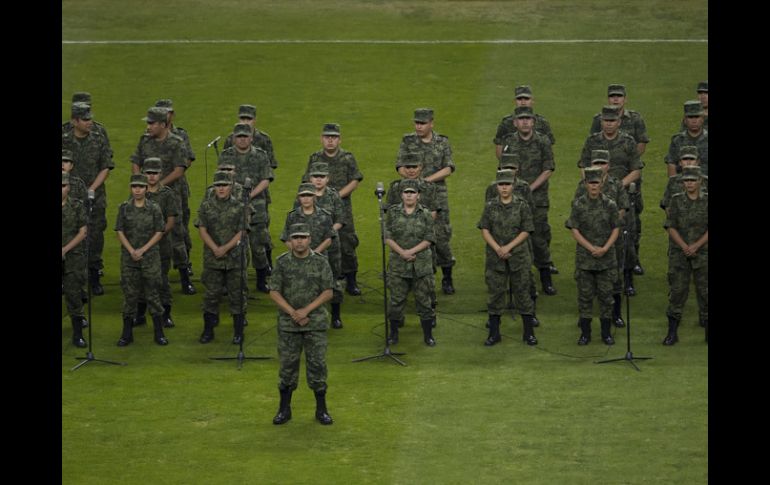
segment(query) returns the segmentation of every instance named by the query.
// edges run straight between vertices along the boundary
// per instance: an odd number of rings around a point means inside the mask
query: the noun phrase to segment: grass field
[[[531,483],[535,484],[704,483],[708,481],[708,355],[692,294],[680,330],[680,343],[672,348],[661,346],[665,331],[667,240],[658,203],[666,180],[663,157],[680,120],[683,101],[694,98],[696,82],[708,78],[707,42],[652,42],[657,39],[707,39],[707,1],[551,1],[277,2],[217,1],[62,1],[63,41],[182,40],[186,43],[62,43],[62,119],[68,119],[71,93],[82,89],[92,93],[95,119],[108,126],[116,167],[109,176],[104,285],[107,293],[93,301],[93,346],[96,357],[128,363],[124,368],[92,362],[71,373],[82,351],[71,346],[69,318],[62,318],[62,484],[200,483]],[[246,362],[243,369],[207,357],[236,355],[226,310],[214,344],[200,346],[202,243],[195,236],[192,257],[198,296],[181,295],[177,272],[171,272],[176,328],[167,331],[168,348],[153,344],[150,326],[135,330],[135,344],[119,349],[122,299],[119,283],[119,245],[112,231],[119,203],[128,196],[129,159],[145,126],[141,119],[158,98],[173,98],[177,125],[188,130],[198,159],[188,172],[193,218],[216,165],[216,154],[205,143],[232,130],[240,103],[257,105],[257,125],[272,136],[279,165],[272,188],[272,234],[280,254],[278,235],[310,153],[320,148],[319,134],[324,121],[342,124],[342,146],[355,154],[365,178],[353,199],[363,297],[346,297],[343,309],[344,330],[330,331],[328,403],[336,424],[323,428],[313,419],[314,401],[303,375],[293,401],[293,420],[281,428],[270,424],[278,405],[277,359]],[[606,86],[616,81],[627,85],[629,107],[643,113],[651,140],[645,155],[642,261],[648,273],[635,279],[639,295],[631,299],[633,353],[655,359],[639,362],[640,373],[624,362],[596,366],[595,361],[626,354],[625,328],[615,334],[617,345],[577,347],[574,243],[564,225],[579,175],[576,164],[593,116],[606,101]],[[481,213],[484,187],[495,177],[493,134],[499,120],[513,109],[513,87],[519,83],[533,86],[536,111],[549,118],[557,140],[554,149],[557,168],[551,180],[552,255],[561,273],[553,278],[559,295],[538,298],[538,347],[528,347],[520,341],[521,319],[504,318],[502,344],[486,349],[483,243],[476,225]],[[425,347],[411,302],[398,351],[406,352],[407,368],[382,359],[354,364],[351,359],[379,353],[383,348],[381,259],[375,182],[395,179],[394,164],[401,136],[411,131],[413,110],[426,105],[436,110],[436,130],[450,137],[458,170],[448,181],[454,236],[456,296],[439,295],[437,347]],[[264,294],[250,300],[245,355],[275,356],[275,307]],[[450,43],[446,40],[598,40],[579,43]],[[365,43],[360,40],[446,41],[442,43]],[[277,41],[261,43],[202,43],[211,40]],[[643,42],[608,42],[619,39],[648,39]]]

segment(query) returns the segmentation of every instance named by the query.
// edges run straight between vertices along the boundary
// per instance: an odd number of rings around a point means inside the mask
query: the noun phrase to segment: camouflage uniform
[[[184,233],[184,238],[188,259],[189,261],[189,254],[192,247],[192,243],[189,231],[189,225],[191,213],[189,205],[190,191],[190,187],[186,176],[187,168],[185,172],[179,180],[180,186],[179,195],[181,214],[180,222]],[[191,145],[188,133],[183,128],[171,125],[171,133],[182,139],[185,153],[185,158],[188,162],[186,167],[189,168],[191,164],[196,158],[196,157]]]
[[[84,241],[70,250],[62,261],[63,285],[65,300],[68,312],[71,317],[84,317],[81,295],[86,281],[86,250]],[[62,206],[62,247],[69,243],[78,233],[82,227],[87,225],[87,213],[84,201],[69,197]]]
[[[170,306],[172,302],[172,295],[168,275],[171,266],[172,250],[172,237],[171,233],[165,233],[158,244],[160,253],[161,269],[161,282],[159,288],[159,295],[162,307]],[[162,185],[157,192],[147,191],[146,196],[147,200],[154,202],[160,207],[164,225],[169,217],[179,218],[181,212],[180,202],[177,194],[170,188]]]
[[[634,110],[624,108],[623,113],[620,117],[620,130],[628,134],[634,139],[637,144],[642,143],[648,144],[651,141],[647,132],[646,125],[640,113]],[[601,132],[601,113],[597,113],[593,119],[589,134],[593,135]]]
[[[437,199],[437,187],[434,183],[425,181],[421,176],[417,180],[419,188],[420,194],[419,204],[431,212],[436,212],[440,210],[439,203]],[[386,199],[386,208],[402,203],[401,196],[401,182],[408,179],[399,179],[391,182],[387,190]]]
[[[508,136],[517,132],[517,130],[513,123],[515,118],[515,114],[511,114],[504,117],[499,124],[493,142],[496,145],[504,145],[503,140]],[[534,130],[544,136],[550,141],[551,145],[555,144],[555,138],[549,123],[544,116],[535,113],[534,118]]]
[[[665,164],[674,164],[677,169],[677,173],[681,173],[681,168],[679,165],[679,153],[682,146],[697,146],[700,160],[700,164],[703,175],[708,176],[708,132],[704,128],[696,138],[691,137],[688,131],[684,130],[672,136],[668,151],[664,158]]]
[[[86,103],[90,108],[92,105],[92,98],[90,93],[86,92],[74,92],[71,100],[73,104],[79,102]],[[90,131],[95,132],[103,136],[109,147],[109,140],[106,128],[103,124],[93,119],[93,123]],[[62,133],[72,130],[72,126],[71,119],[62,124]],[[112,158],[112,151],[110,147],[110,158]]]
[[[289,229],[291,225],[301,223],[309,225],[311,236],[311,245],[316,246],[327,239],[334,239],[336,236],[333,227],[333,217],[331,213],[316,204],[311,214],[305,214],[301,207],[294,209],[288,213],[285,222],[284,228],[280,236],[281,241],[287,242],[289,238]],[[328,258],[329,246],[326,250],[319,254]]]
[[[660,206],[665,212],[671,203],[671,199],[674,195],[679,194],[684,192],[682,176],[681,173],[673,176],[669,177],[663,196],[660,202]],[[708,176],[701,176],[701,192],[708,194]]]

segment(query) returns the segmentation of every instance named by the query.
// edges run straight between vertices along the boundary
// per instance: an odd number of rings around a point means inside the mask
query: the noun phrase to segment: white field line
[[[176,39],[168,39],[164,40],[62,40],[62,45],[101,45],[166,44],[403,44],[407,45],[418,44],[562,44],[605,43],[609,44],[618,43],[708,43],[708,39],[533,39],[529,40],[519,39],[492,39],[470,40],[399,40],[353,39],[349,40],[337,39],[276,39],[254,40],[221,39],[201,40]]]

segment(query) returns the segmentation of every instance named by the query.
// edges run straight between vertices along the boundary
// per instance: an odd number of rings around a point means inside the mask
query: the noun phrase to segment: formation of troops
[[[355,231],[351,196],[363,179],[354,154],[342,148],[340,124],[323,124],[320,150],[312,154],[299,181],[294,207],[282,222],[280,238],[288,250],[274,259],[270,231],[270,186],[278,166],[270,136],[256,127],[256,107],[241,104],[237,121],[219,156],[216,171],[193,220],[189,206],[190,188],[185,175],[196,160],[187,131],[175,125],[172,99],[161,99],[146,112],[147,127],[130,158],[129,197],[120,205],[114,227],[121,246],[120,286],[123,292],[123,327],[117,346],[132,345],[134,327],[146,324],[149,310],[157,345],[170,343],[163,330],[174,327],[169,271],[178,271],[182,294],[196,295],[190,252],[196,240],[203,252],[202,345],[213,341],[220,318],[220,303],[226,301],[232,318],[233,344],[241,344],[247,323],[248,266],[255,268],[257,292],[268,293],[278,308],[278,333],[280,406],[273,422],[280,425],[291,419],[291,393],[297,388],[300,354],[305,350],[307,381],[316,398],[316,418],[323,424],[333,423],[325,404],[327,328],[341,329],[344,293],[358,297],[358,237]],[[626,107],[626,86],[612,83],[607,89],[607,103],[593,119],[578,162],[581,175],[565,225],[576,242],[574,278],[578,289],[578,346],[591,343],[594,300],[598,303],[602,343],[613,345],[612,326],[623,327],[621,295],[635,296],[634,276],[645,274],[640,259],[643,155],[650,140],[641,114]],[[488,289],[487,347],[501,342],[501,315],[512,309],[521,315],[524,343],[536,346],[538,283],[544,295],[557,295],[551,275],[559,273],[550,255],[549,180],[555,169],[552,146],[556,140],[547,119],[535,111],[531,86],[515,87],[515,109],[501,120],[493,140],[498,167],[494,182],[487,187],[484,207],[477,226],[486,245],[485,278]],[[413,293],[426,346],[436,346],[436,274],[443,294],[454,295],[452,233],[446,180],[456,169],[448,137],[434,130],[434,110],[424,107],[414,111],[414,132],[403,136],[394,165],[399,177],[387,187],[384,242],[390,252],[387,270],[389,345],[398,344],[408,293]],[[103,257],[107,199],[105,182],[115,165],[106,128],[93,119],[91,94],[80,92],[73,94],[70,119],[62,125],[62,289],[72,326],[72,344],[85,348],[82,329],[88,325],[82,308],[89,297],[102,295]],[[663,345],[675,345],[691,279],[695,283],[700,322],[708,342],[708,81],[697,84],[698,100],[685,101],[681,130],[672,136],[665,160],[669,180],[660,203],[669,237],[669,284],[668,329]],[[199,237],[189,235],[191,218]]]

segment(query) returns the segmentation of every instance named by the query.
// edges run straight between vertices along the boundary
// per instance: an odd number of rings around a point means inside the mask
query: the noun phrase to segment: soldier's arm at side
[[[340,198],[347,198],[355,190],[356,190],[360,182],[358,179],[352,180],[338,191]]]
[[[252,199],[256,197],[265,190],[267,189],[270,183],[270,179],[264,179],[258,183],[252,190],[250,193],[250,198]]]
[[[450,176],[453,172],[452,167],[445,167],[425,178],[426,182],[438,182],[443,180]]]
[[[502,145],[496,145],[495,148],[495,153],[497,160],[500,160],[501,158],[503,147]]]
[[[668,227],[667,230],[671,239],[685,252],[689,249],[689,245],[684,241],[681,235],[678,230],[673,227]]]
[[[622,183],[624,187],[628,187],[631,183],[637,181],[641,176],[641,169],[637,169],[632,171],[622,179]]]
[[[544,170],[530,185],[530,191],[534,191],[542,185],[552,176],[553,170]]]
[[[641,142],[643,143],[638,143],[636,146],[637,151],[640,156],[644,154],[645,152],[647,143]]]
[[[109,174],[110,170],[109,168],[105,168],[98,173],[93,182],[89,187],[89,191],[90,190],[96,191],[105,181]]]
[[[327,249],[331,244],[331,238],[325,238],[316,248],[312,249],[317,253],[321,253]]]
[[[271,289],[269,293],[270,298],[276,303],[280,310],[289,315],[294,315],[295,310],[285,299],[280,293],[276,290]]]
[[[78,232],[73,239],[68,242],[65,246],[62,246],[62,259],[64,259],[65,255],[75,247],[86,238],[87,234],[87,225],[81,226]]]
[[[181,166],[176,166],[171,173],[161,180],[160,183],[165,186],[166,186],[172,183],[183,176],[186,170]]]

